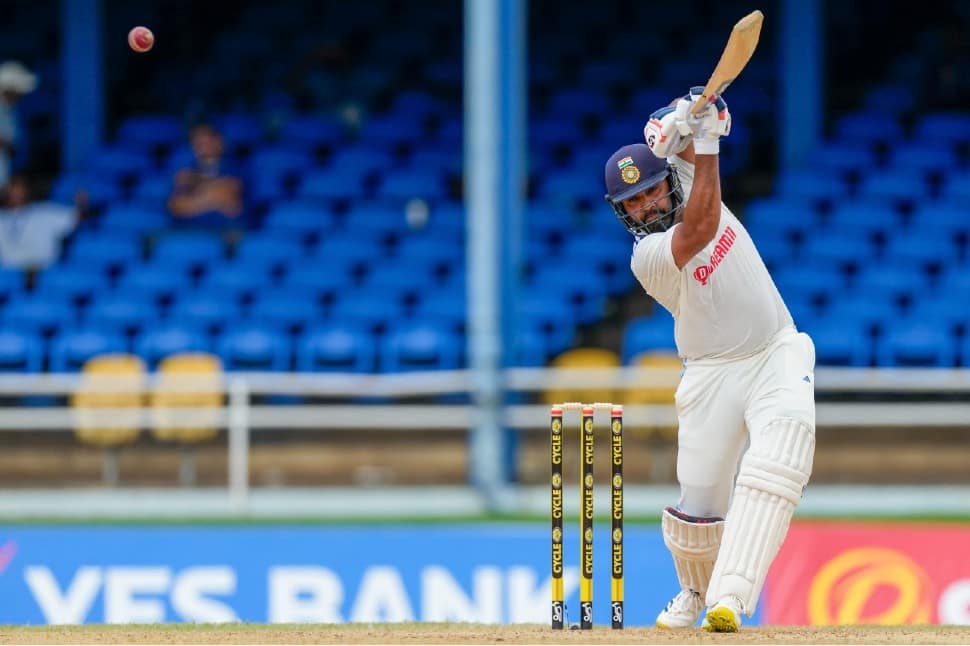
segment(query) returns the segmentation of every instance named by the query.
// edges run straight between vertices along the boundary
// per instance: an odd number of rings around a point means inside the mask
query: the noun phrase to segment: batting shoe
[[[723,633],[738,632],[742,623],[743,605],[740,599],[733,595],[728,595],[723,598],[708,611],[702,626],[706,631]]]
[[[659,614],[656,620],[656,626],[661,629],[693,628],[696,624],[705,607],[704,601],[698,592],[688,589],[683,589],[673,598]]]

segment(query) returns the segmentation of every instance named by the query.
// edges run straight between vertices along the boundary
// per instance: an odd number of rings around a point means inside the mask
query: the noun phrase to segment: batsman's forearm
[[[710,228],[712,237],[719,222],[721,198],[718,155],[695,155],[694,174],[694,179],[689,199],[685,208],[683,221],[688,227],[700,229]]]

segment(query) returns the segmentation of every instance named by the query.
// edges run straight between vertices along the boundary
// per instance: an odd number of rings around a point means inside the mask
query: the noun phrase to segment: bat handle
[[[692,106],[690,112],[692,116],[697,116],[703,108],[705,106],[713,102],[713,95],[709,96],[703,93]]]

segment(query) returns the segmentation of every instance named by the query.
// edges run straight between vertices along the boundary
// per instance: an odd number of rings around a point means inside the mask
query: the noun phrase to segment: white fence
[[[183,420],[188,425],[208,424],[228,430],[228,482],[219,504],[240,514],[253,510],[254,502],[248,478],[250,431],[275,429],[340,430],[473,430],[477,408],[467,404],[408,403],[407,399],[470,393],[473,379],[469,371],[440,371],[387,375],[263,373],[225,373],[221,386],[227,396],[225,406],[214,408],[183,408],[165,411],[169,424]],[[874,369],[821,369],[816,372],[816,393],[879,393],[878,402],[822,402],[817,405],[818,427],[889,427],[967,426],[970,430],[970,370]],[[622,392],[644,387],[676,385],[679,370],[634,368],[577,370],[517,368],[505,372],[506,387],[511,391],[539,392],[551,389],[607,389],[619,393],[617,403],[624,403]],[[81,410],[68,406],[8,406],[0,409],[0,432],[37,431],[68,432],[83,418],[83,424],[106,427],[153,426],[157,411],[150,406],[139,408],[104,408]],[[101,378],[95,383],[76,374],[0,375],[0,396],[69,395],[82,389],[149,393],[157,385],[154,374],[139,383]],[[512,429],[533,430],[548,426],[548,407],[540,403],[507,406],[503,412],[504,423]],[[677,419],[672,405],[628,405],[623,408],[627,425],[673,426]],[[253,396],[286,395],[335,398],[340,404],[253,404]],[[505,508],[533,508],[535,494],[511,489],[504,493]],[[956,394],[947,401],[896,401],[901,394],[930,397],[942,393]],[[192,392],[197,386],[212,390],[211,377],[195,383],[185,378],[177,388]],[[363,397],[383,399],[381,403],[360,403]],[[171,392],[173,383],[166,380],[164,388]]]

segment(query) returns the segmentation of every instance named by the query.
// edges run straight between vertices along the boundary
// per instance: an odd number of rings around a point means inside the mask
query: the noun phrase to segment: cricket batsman
[[[653,113],[644,129],[645,143],[624,146],[612,155],[605,166],[606,199],[621,222],[635,237],[630,268],[647,293],[674,316],[676,347],[685,367],[675,398],[679,422],[677,472],[681,499],[662,513],[662,534],[672,556],[681,589],[655,619],[658,628],[693,628],[704,613],[703,627],[714,632],[736,632],[756,607],[767,572],[786,535],[791,517],[811,474],[815,443],[814,346],[809,336],[798,331],[748,232],[721,200],[718,158],[720,139],[730,134],[731,116],[723,99],[716,98],[694,118],[689,111],[702,88],[693,88],[687,96]]]

